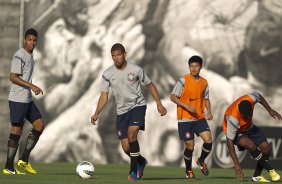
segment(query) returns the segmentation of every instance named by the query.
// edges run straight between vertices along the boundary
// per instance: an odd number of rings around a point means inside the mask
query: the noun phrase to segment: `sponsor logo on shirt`
[[[199,98],[191,98],[190,96],[189,101],[194,101],[198,99]]]

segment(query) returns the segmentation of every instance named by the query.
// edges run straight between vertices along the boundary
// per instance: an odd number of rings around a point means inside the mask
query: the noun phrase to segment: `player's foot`
[[[20,159],[17,163],[17,166],[22,169],[23,169],[29,173],[32,174],[36,174],[37,172],[38,171],[34,170],[29,162],[25,162],[21,160]]]
[[[142,178],[144,171],[145,168],[148,163],[148,162],[145,158],[145,162],[142,164],[138,164],[137,167],[137,177],[138,179]]]
[[[10,170],[5,168],[5,170],[4,168],[2,173],[5,174],[15,174],[13,175],[17,174],[22,175],[27,174],[22,172],[21,172],[16,169],[13,171]]]
[[[207,166],[204,162],[199,162],[199,160],[196,161],[196,162],[199,167],[200,167],[203,174],[207,176],[209,173]]]
[[[191,179],[195,178],[195,176],[192,170],[190,170],[186,172],[186,177],[187,179]]]
[[[138,179],[135,173],[133,172],[131,172],[128,176],[128,181],[134,181]]]
[[[252,181],[257,182],[270,182],[270,181],[266,179],[262,176],[255,176],[257,177],[252,177]]]
[[[276,172],[274,169],[272,170],[269,171],[270,178],[271,176],[272,181],[276,181],[280,180],[280,175],[277,173]]]

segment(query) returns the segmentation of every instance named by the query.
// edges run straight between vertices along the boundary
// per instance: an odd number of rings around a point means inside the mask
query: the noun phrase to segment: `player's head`
[[[198,76],[200,72],[200,70],[202,67],[202,65],[203,61],[201,57],[199,56],[193,55],[195,56],[190,57],[188,61],[189,68],[191,75],[196,76]]]
[[[36,30],[32,28],[29,28],[25,33],[24,44],[24,48],[30,53],[32,53],[37,43],[38,34]]]
[[[247,120],[250,119],[251,119],[253,113],[253,109],[251,104],[248,100],[245,100],[241,101],[238,105],[239,111],[243,118]]]
[[[126,53],[125,49],[123,45],[119,43],[117,43],[112,46],[111,51],[112,58],[116,67],[118,68],[122,68],[123,67],[125,63],[125,59]]]

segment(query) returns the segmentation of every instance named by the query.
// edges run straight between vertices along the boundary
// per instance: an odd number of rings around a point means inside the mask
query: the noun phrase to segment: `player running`
[[[196,162],[200,167],[203,174],[208,175],[209,174],[207,166],[204,161],[211,151],[212,147],[212,138],[210,130],[207,122],[205,118],[204,110],[206,107],[207,113],[207,119],[212,120],[213,116],[211,112],[211,106],[209,98],[208,82],[204,78],[199,75],[202,67],[202,58],[198,56],[192,56],[188,62],[189,66],[190,74],[185,75],[179,79],[174,88],[171,95],[171,99],[177,106],[178,131],[179,131],[180,140],[184,141],[185,146],[184,157],[185,164],[186,168],[186,178],[194,178],[195,176],[192,170],[191,164],[194,147],[194,133],[198,136],[200,136],[204,143],[203,144],[202,151],[200,156]]]
[[[105,106],[108,100],[109,89],[111,88],[114,94],[117,108],[117,115],[116,126],[119,140],[120,140],[123,150],[130,158],[130,169],[128,177],[128,181],[137,180],[143,176],[143,171],[148,161],[142,155],[141,157],[139,145],[137,138],[138,132],[145,129],[145,123],[146,103],[141,91],[141,85],[147,87],[156,102],[158,111],[163,117],[167,112],[166,108],[162,104],[157,89],[153,83],[145,73],[142,68],[132,63],[126,61],[126,52],[122,44],[117,43],[112,46],[111,53],[114,64],[105,71],[102,76],[101,94],[98,103],[95,113],[91,118],[91,122],[95,125],[100,113]]]
[[[243,151],[245,148],[249,151],[253,159],[257,160],[257,165],[255,171],[253,175],[252,180],[256,182],[270,182],[261,175],[263,168],[265,168],[270,176],[272,181],[277,181],[281,178],[276,172],[269,164],[268,160],[270,152],[270,146],[264,134],[258,127],[254,125],[252,120],[254,105],[259,102],[268,112],[271,117],[276,118],[280,121],[282,119],[280,114],[271,108],[267,102],[262,95],[255,91],[251,93],[243,96],[239,98],[228,107],[224,115],[223,130],[226,135],[227,141],[227,147],[231,157],[234,163],[235,170],[235,174],[238,179],[242,179],[244,175],[235,151],[234,144],[238,147],[239,151]]]

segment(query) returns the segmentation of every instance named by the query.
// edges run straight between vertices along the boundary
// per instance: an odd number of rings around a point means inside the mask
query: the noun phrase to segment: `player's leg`
[[[138,159],[140,155],[140,149],[139,144],[137,140],[137,136],[140,128],[139,126],[129,126],[128,129],[128,140],[129,144],[130,158],[130,175],[128,176],[132,177],[127,179],[132,180],[136,180],[137,178],[137,171]]]
[[[198,121],[194,128],[196,134],[200,136],[203,141],[203,144],[201,154],[197,161],[196,160],[197,165],[199,165],[203,174],[206,175],[210,174],[209,173],[207,166],[205,162],[205,160],[210,153],[211,153],[212,147],[212,137],[207,121],[204,119],[202,119]]]
[[[11,128],[7,146],[7,158],[4,170],[3,169],[3,174],[25,174],[18,171],[14,168],[14,161],[15,157],[18,147],[18,143],[21,136],[24,123],[24,118],[26,113],[25,109],[25,104],[16,102],[9,101],[10,114]]]
[[[195,177],[195,176],[192,170],[192,159],[194,148],[194,134],[193,130],[194,122],[178,122],[178,130],[179,136],[181,141],[184,141],[185,147],[184,153],[183,158],[184,156],[185,170],[186,178],[190,179]]]
[[[42,119],[41,115],[38,109],[34,103],[32,101],[29,105],[29,109],[27,115],[27,119],[31,122],[33,127],[29,134],[29,135],[26,141],[25,147],[23,153],[20,158],[17,164],[18,166],[19,167],[23,169],[32,174],[36,174],[37,172],[31,166],[29,162],[29,157],[31,152],[37,143],[39,139],[39,138],[42,133],[44,129],[44,123]]]
[[[190,140],[188,141],[184,141],[185,145],[184,156],[185,168],[186,168],[185,172],[186,174],[186,178],[190,179],[195,178],[195,176],[192,170],[192,160],[194,148],[194,140]]]

